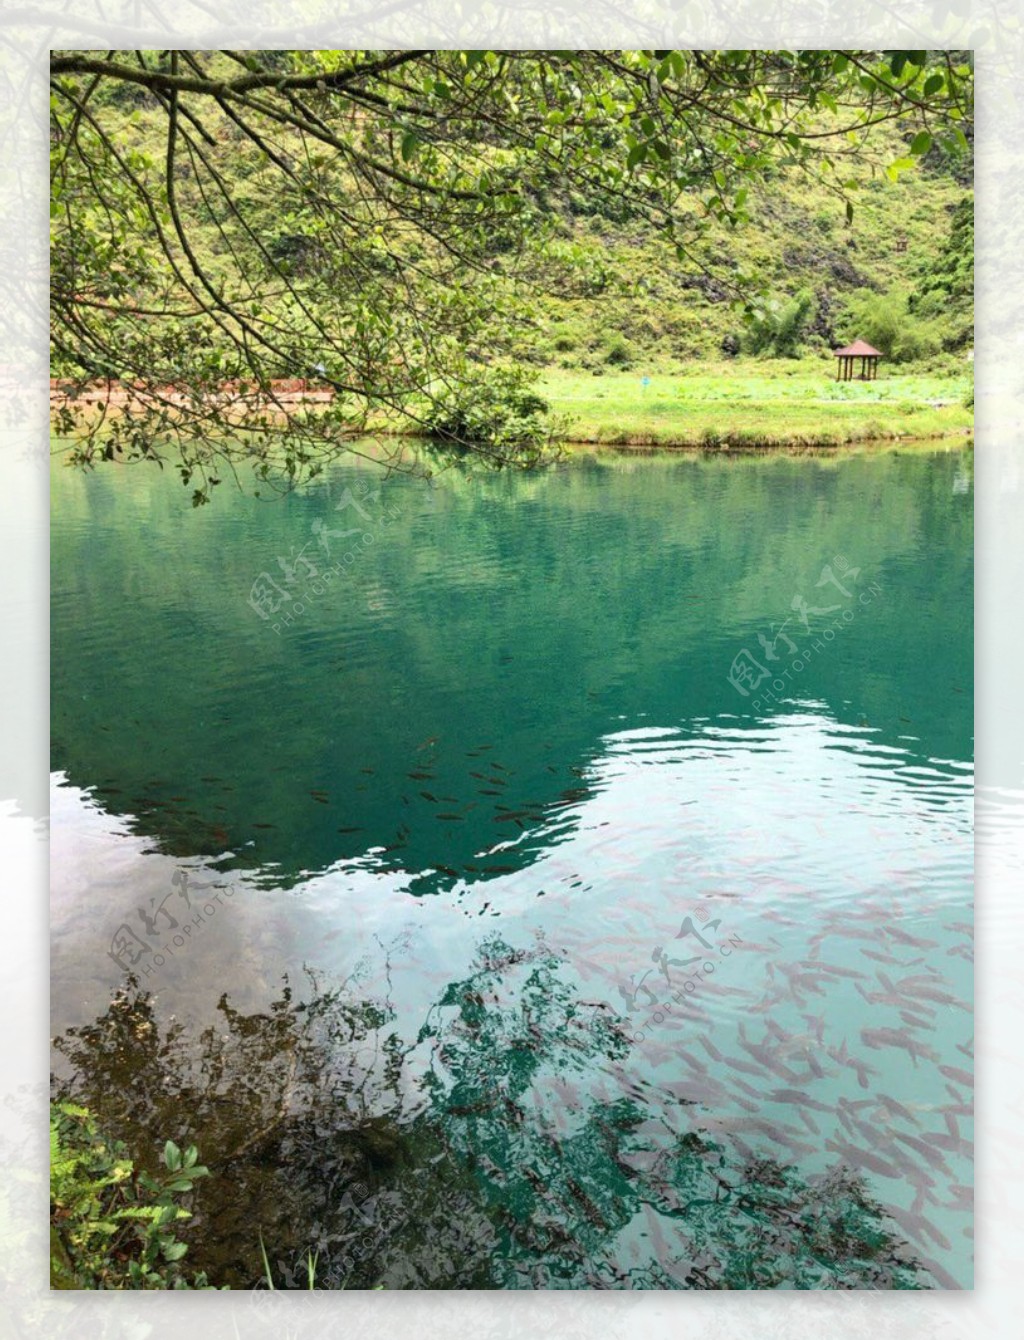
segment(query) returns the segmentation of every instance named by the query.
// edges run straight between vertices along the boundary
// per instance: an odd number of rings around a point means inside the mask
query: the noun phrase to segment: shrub
[[[612,366],[626,368],[633,363],[633,350],[628,341],[622,335],[617,335],[609,343],[605,357],[606,363]]]
[[[189,1280],[181,1264],[189,1248],[175,1237],[174,1225],[192,1216],[178,1202],[208,1170],[200,1165],[194,1145],[183,1151],[168,1140],[161,1157],[167,1173],[157,1178],[136,1169],[123,1143],[103,1137],[88,1109],[69,1102],[51,1104],[50,1123],[51,1177],[50,1243],[51,1287],[59,1289],[203,1289],[211,1287],[202,1273]]]
[[[862,338],[886,355],[894,363],[907,363],[930,357],[939,351],[941,340],[934,324],[918,318],[909,310],[907,296],[903,294],[871,294],[851,298],[839,326],[843,341]]]
[[[814,296],[809,290],[803,290],[788,302],[771,301],[750,319],[743,342],[745,349],[752,354],[762,354],[778,358],[790,358],[798,356],[803,343],[807,325],[814,302]]]
[[[424,420],[429,436],[450,443],[462,451],[483,449],[483,453],[533,463],[551,438],[551,429],[545,418],[550,407],[547,401],[532,390],[532,375],[522,368],[473,369],[458,384],[448,387],[435,399]]]

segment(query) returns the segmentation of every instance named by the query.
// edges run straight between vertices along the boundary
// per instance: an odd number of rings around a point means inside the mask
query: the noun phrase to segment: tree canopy
[[[516,356],[530,341],[530,295],[574,283],[574,251],[560,242],[551,191],[575,189],[614,218],[639,218],[662,235],[681,263],[709,272],[698,242],[707,227],[751,222],[751,186],[775,171],[814,174],[852,219],[858,171],[867,163],[895,178],[930,152],[962,155],[969,149],[973,74],[967,57],[947,52],[807,51],[476,51],[58,52],[51,61],[52,374],[61,380],[56,426],[75,440],[75,460],[157,458],[169,438],[197,504],[239,458],[253,456],[263,477],[292,483],[354,443],[370,422],[390,413],[427,426],[441,422],[449,439],[494,461],[537,460],[537,438],[517,428],[488,436],[466,403],[514,402],[502,424],[522,425],[533,409]],[[752,306],[759,278],[724,262],[712,276],[738,306]],[[98,383],[119,393],[85,409],[78,394]],[[894,158],[887,122],[900,128],[904,149]],[[321,393],[315,405],[296,397],[296,389]]]

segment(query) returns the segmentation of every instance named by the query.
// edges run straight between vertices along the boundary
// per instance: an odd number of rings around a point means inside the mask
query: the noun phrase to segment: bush
[[[611,366],[624,368],[628,368],[633,363],[633,351],[631,346],[624,336],[619,335],[610,340],[605,357],[605,362]]]
[[[192,1190],[194,1181],[209,1172],[199,1164],[195,1146],[182,1151],[169,1140],[161,1156],[167,1174],[157,1178],[136,1169],[124,1145],[101,1135],[89,1110],[67,1101],[50,1105],[51,1188],[50,1231],[51,1288],[60,1289],[203,1289],[211,1287],[203,1273],[188,1280],[181,1263],[189,1248],[175,1237],[174,1224],[192,1217],[177,1201]]]
[[[803,290],[787,303],[773,300],[751,319],[748,325],[743,342],[746,351],[755,354],[763,354],[777,358],[791,358],[799,356],[815,297],[809,290]]]
[[[907,296],[903,294],[871,294],[851,298],[839,326],[843,342],[860,338],[866,340],[894,363],[908,363],[931,357],[939,351],[942,344],[935,324],[918,318],[909,310]]]
[[[463,451],[484,449],[482,453],[517,459],[524,463],[534,463],[551,436],[551,429],[545,419],[550,407],[547,401],[532,391],[532,375],[522,368],[473,369],[456,385],[446,388],[432,404],[425,418],[426,431],[432,437],[452,444]]]

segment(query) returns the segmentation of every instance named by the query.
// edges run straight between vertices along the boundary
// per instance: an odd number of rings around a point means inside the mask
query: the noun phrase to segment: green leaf
[[[845,207],[846,217],[848,223],[852,223],[854,215],[854,207],[852,201],[848,200],[847,199]]]
[[[422,142],[416,132],[412,131],[408,131],[403,137],[401,143],[401,157],[405,163],[411,160]]]
[[[646,154],[646,145],[638,142],[629,152],[627,159],[627,169],[631,170],[644,161]]]
[[[923,92],[924,96],[929,97],[938,92],[942,89],[945,83],[945,79],[942,73],[937,73],[930,76],[926,81],[923,87]]]
[[[835,74],[843,74],[849,65],[849,61],[847,57],[841,53],[836,53],[833,59],[832,65],[832,69]]]
[[[173,1141],[167,1140],[163,1154],[163,1160],[167,1168],[171,1171],[176,1171],[181,1168],[182,1161],[181,1156],[181,1151]]]
[[[925,154],[931,149],[932,139],[931,135],[926,131],[920,131],[914,138],[910,147],[910,153],[915,156],[920,156]]]

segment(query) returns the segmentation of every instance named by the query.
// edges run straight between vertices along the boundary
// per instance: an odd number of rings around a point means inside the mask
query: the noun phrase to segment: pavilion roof
[[[878,357],[886,356],[862,340],[858,339],[849,345],[834,351],[834,357],[865,357],[869,356]]]

